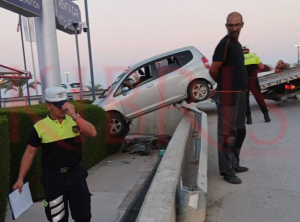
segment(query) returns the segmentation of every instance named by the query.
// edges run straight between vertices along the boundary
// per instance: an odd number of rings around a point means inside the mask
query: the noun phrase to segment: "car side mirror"
[[[122,95],[123,93],[124,97],[129,90],[129,87],[126,86],[122,88]]]

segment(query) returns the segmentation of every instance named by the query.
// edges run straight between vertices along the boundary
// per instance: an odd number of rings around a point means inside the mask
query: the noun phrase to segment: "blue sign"
[[[75,30],[72,24],[75,23],[79,24],[80,21],[81,23],[81,12],[79,6],[69,0],[54,0],[55,4],[56,24],[57,29],[70,34],[74,34]],[[81,31],[81,27],[79,30]]]
[[[42,0],[0,0],[0,7],[2,7],[9,10],[25,16],[28,17],[34,17],[41,16],[42,10]]]

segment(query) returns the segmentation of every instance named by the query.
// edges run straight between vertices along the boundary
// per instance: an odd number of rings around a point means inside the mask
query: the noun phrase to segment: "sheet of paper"
[[[22,189],[22,193],[20,194],[18,189],[9,194],[8,198],[9,198],[10,205],[12,209],[11,209],[13,213],[14,219],[16,219],[31,206],[33,205],[33,203],[31,195],[29,188],[29,184],[28,182],[24,184]]]

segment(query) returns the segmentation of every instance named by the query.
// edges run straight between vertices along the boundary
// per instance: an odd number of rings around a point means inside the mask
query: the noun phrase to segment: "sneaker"
[[[271,120],[267,111],[265,114],[264,112],[264,116],[265,122],[271,122]]]
[[[246,124],[250,125],[251,123],[252,125],[252,119],[251,115],[246,117],[247,121],[246,119]]]

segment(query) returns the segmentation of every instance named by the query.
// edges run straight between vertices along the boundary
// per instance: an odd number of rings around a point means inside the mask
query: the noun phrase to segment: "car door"
[[[133,118],[155,110],[164,102],[159,92],[157,84],[157,80],[155,78],[151,64],[147,65],[136,69],[128,75],[120,86],[121,87],[128,87],[129,91],[125,93],[120,93],[119,97],[125,113],[125,116],[129,118]]]
[[[182,60],[181,62],[180,56],[183,53],[179,53],[160,59],[155,62],[155,68],[157,73],[158,79],[158,88],[160,92],[165,103],[170,103],[173,101],[177,101],[181,99],[179,98],[184,98],[187,94],[187,89],[190,78],[190,73],[187,67],[183,65]]]

